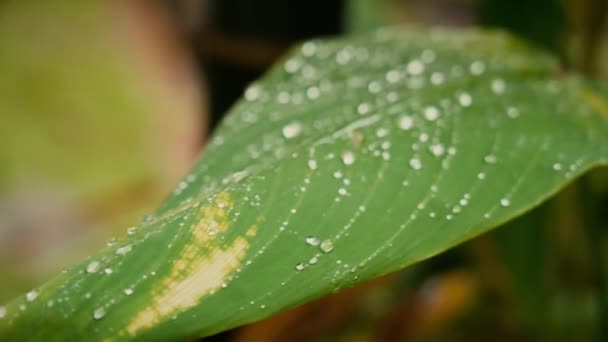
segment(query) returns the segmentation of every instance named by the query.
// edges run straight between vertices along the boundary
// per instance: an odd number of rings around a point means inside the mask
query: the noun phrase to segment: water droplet
[[[424,116],[428,121],[432,121],[436,120],[439,116],[439,112],[437,108],[433,106],[428,106],[430,107],[426,107],[424,111]]]
[[[477,178],[481,180],[485,179],[486,178],[486,174],[484,172],[480,172],[477,174]]]
[[[104,271],[104,273],[110,275],[108,274],[112,274],[113,270],[110,268],[105,268]]]
[[[87,265],[86,270],[87,273],[94,273],[98,271],[100,265],[99,261],[93,260],[95,261],[92,261]]]
[[[330,240],[324,240],[320,245],[320,249],[322,252],[327,253],[331,252],[334,248],[333,242]]]
[[[316,170],[318,166],[317,162],[318,161],[310,159],[312,160],[308,160],[308,166],[310,170]]]
[[[471,74],[476,75],[482,75],[485,70],[485,64],[481,61],[474,61],[470,66],[470,70]]]
[[[378,93],[380,92],[382,88],[379,82],[375,81],[373,81],[369,83],[368,87],[368,91],[371,93]]]
[[[554,163],[552,167],[554,169],[552,170],[558,171],[562,170],[562,165],[559,163]]]
[[[349,151],[343,151],[341,154],[341,158],[344,165],[351,165],[353,164],[355,160],[355,156],[353,152]]]
[[[484,157],[484,161],[489,164],[495,164],[497,162],[497,158],[496,156],[491,154]]]
[[[312,42],[307,42],[303,44],[301,48],[302,54],[308,57],[312,56],[316,53],[317,49],[317,47],[316,43]]]
[[[134,292],[132,288],[125,288],[127,289],[123,289],[125,290],[123,291],[125,295],[129,296],[133,294],[133,292]]]
[[[441,73],[439,72],[435,72],[431,75],[430,79],[432,84],[434,85],[438,85],[442,84],[445,80],[445,76]]]
[[[427,133],[423,132],[421,133],[420,133],[419,137],[419,141],[421,142],[425,142],[429,140],[429,135]]]
[[[308,236],[305,240],[306,244],[307,244],[311,246],[315,246],[319,245],[320,241],[320,240],[318,237],[314,236]]]
[[[2,306],[0,306],[0,319],[4,318],[6,316],[7,312],[7,311],[6,307]]]
[[[514,107],[508,107],[507,110],[507,115],[508,117],[513,119],[518,117],[520,114],[518,109]]]
[[[441,144],[434,144],[430,146],[430,150],[433,155],[438,157],[444,154],[445,150],[444,146]]]
[[[289,73],[293,73],[297,71],[300,67],[301,66],[301,62],[296,59],[289,59],[289,60],[285,62],[284,69]]]
[[[391,70],[386,73],[386,80],[390,83],[394,83],[398,82],[401,78],[401,75],[398,70]]]
[[[98,308],[93,312],[93,318],[96,320],[102,319],[105,316],[106,312],[104,308],[102,307]]]
[[[116,250],[116,254],[120,255],[124,255],[131,251],[132,250],[132,246],[130,245],[126,245],[122,247],[121,247]]]
[[[502,94],[505,92],[506,88],[506,83],[501,79],[493,79],[491,83],[491,87],[492,91],[496,94]]]
[[[357,112],[361,115],[367,114],[370,110],[371,108],[369,104],[367,103],[362,103],[357,106]]]
[[[461,106],[462,105],[464,107],[469,107],[472,103],[472,97],[467,93],[463,93],[459,95],[458,100]]]
[[[387,136],[389,132],[387,128],[381,127],[376,130],[376,136],[380,138],[385,137]]]
[[[131,227],[130,226],[127,230],[127,234],[130,235],[134,235],[137,231],[138,228],[135,226]]]
[[[317,256],[313,256],[309,261],[309,264],[312,265],[316,264],[318,262],[318,258]]]
[[[36,290],[32,290],[25,294],[27,295],[25,296],[27,301],[30,302],[34,300],[38,297],[38,292]]]
[[[416,158],[412,158],[409,160],[409,164],[411,168],[415,170],[419,170],[422,168],[422,164],[420,159]]]
[[[500,200],[500,205],[504,207],[506,207],[510,206],[510,200],[506,198],[504,198]]]
[[[340,188],[338,191],[339,194],[343,196],[345,196],[347,194],[347,190],[344,188]]]
[[[291,139],[296,137],[300,134],[302,130],[302,126],[301,123],[297,122],[293,122],[291,123],[286,125],[282,128],[282,132],[283,136],[287,139]]]
[[[424,72],[424,64],[419,60],[415,59],[411,61],[410,61],[407,66],[406,68],[408,73],[412,75],[419,75]]]
[[[318,87],[314,86],[307,88],[307,96],[311,99],[315,99],[319,97],[320,96],[320,92]]]
[[[298,262],[295,267],[296,270],[299,271],[303,270],[305,267],[305,265],[303,263],[299,262]]]
[[[398,124],[399,128],[403,130],[408,130],[412,128],[414,123],[414,121],[412,117],[408,115],[402,115],[399,119]]]
[[[261,94],[261,90],[259,86],[255,84],[248,87],[245,92],[245,96],[246,100],[251,101],[253,101],[257,99],[260,95]]]

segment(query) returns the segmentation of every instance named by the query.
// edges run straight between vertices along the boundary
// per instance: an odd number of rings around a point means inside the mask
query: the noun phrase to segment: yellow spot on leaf
[[[238,269],[249,247],[249,243],[245,237],[237,237],[230,245],[225,247],[211,244],[217,235],[227,230],[229,226],[229,219],[227,212],[232,208],[233,203],[228,193],[220,193],[211,204],[200,208],[200,221],[192,226],[192,239],[184,248],[174,263],[169,275],[162,281],[157,294],[151,299],[151,303],[134,317],[125,330],[132,335],[143,329],[151,327],[174,314],[193,307],[199,303],[201,299],[219,289],[222,283],[226,282],[229,275]],[[246,236],[250,237],[255,235],[255,226],[248,229]]]

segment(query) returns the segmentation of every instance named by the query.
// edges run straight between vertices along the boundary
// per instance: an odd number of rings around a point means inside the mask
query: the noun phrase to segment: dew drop
[[[398,124],[399,128],[403,130],[409,130],[413,127],[414,121],[412,117],[408,115],[402,115],[399,119]]]
[[[30,302],[34,300],[38,297],[38,292],[35,290],[33,290],[25,294],[27,295],[25,296],[27,301]]]
[[[121,247],[116,250],[116,254],[120,255],[124,255],[131,251],[132,250],[132,246],[130,245],[126,245],[122,247]]]
[[[125,290],[123,291],[125,295],[129,296],[133,294],[133,292],[134,292],[132,288],[125,288],[127,289],[123,289]]]
[[[312,160],[308,160],[308,168],[311,170],[316,170],[318,166],[316,160],[310,159]]]
[[[105,274],[109,274],[108,275],[113,273],[113,270],[110,268],[105,268],[104,271]]]
[[[4,318],[6,316],[7,312],[7,311],[6,307],[2,306],[0,306],[0,319]]]
[[[131,227],[130,226],[127,230],[127,234],[130,235],[134,235],[137,231],[138,228],[135,226]]]
[[[445,77],[442,73],[438,72],[434,72],[431,76],[430,80],[433,85],[440,85],[445,81]]]
[[[320,245],[320,249],[322,252],[327,253],[331,252],[334,248],[333,242],[330,240],[324,240]]]
[[[422,164],[420,159],[416,158],[412,158],[409,160],[409,164],[411,168],[415,170],[419,170],[422,168]]]
[[[491,87],[492,91],[496,94],[502,94],[505,92],[506,88],[506,83],[501,79],[494,79],[491,83]]]
[[[508,107],[507,110],[507,116],[510,118],[514,119],[518,117],[519,117],[520,114],[518,109],[514,107]]]
[[[341,158],[344,165],[351,165],[353,164],[355,160],[355,156],[353,152],[349,151],[343,151],[341,154]]]
[[[361,115],[363,115],[369,113],[370,109],[371,109],[369,104],[367,103],[362,103],[357,106],[357,112]]]
[[[500,200],[500,205],[504,207],[506,207],[510,206],[510,200],[506,198],[504,198]]]
[[[316,99],[320,96],[320,92],[318,87],[314,86],[308,88],[306,93],[310,100],[311,99]]]
[[[465,107],[469,107],[472,103],[472,97],[467,93],[463,93],[459,95],[458,100],[461,106]]]
[[[477,178],[481,180],[485,179],[486,178],[486,174],[484,172],[480,172],[477,174]]]
[[[430,150],[433,155],[437,157],[438,157],[444,154],[445,150],[444,146],[441,144],[434,144],[430,146]]]
[[[100,264],[100,262],[98,261],[92,261],[87,265],[86,270],[86,272],[89,273],[94,273],[98,271]]]
[[[104,308],[100,307],[101,308],[97,308],[93,313],[93,317],[95,320],[99,320],[103,318],[105,316],[106,312]]]
[[[428,106],[430,107],[426,107],[424,111],[424,116],[428,121],[432,121],[436,120],[439,116],[439,112],[437,108],[433,106]]]
[[[313,256],[309,261],[309,264],[312,265],[316,264],[318,262],[318,258],[317,256]]]
[[[261,93],[260,87],[256,85],[252,85],[248,87],[245,92],[245,96],[246,100],[251,101],[257,100]]]
[[[391,70],[386,73],[386,80],[390,83],[394,83],[398,82],[401,78],[399,71],[395,70]]]
[[[407,66],[406,68],[408,73],[412,75],[419,75],[424,72],[424,64],[419,60],[415,59],[411,61],[410,61]]]
[[[306,244],[310,245],[311,246],[318,246],[320,242],[320,240],[318,237],[314,236],[308,236],[305,240]]]
[[[344,188],[340,188],[338,191],[339,194],[343,196],[345,196],[347,194],[347,190]]]
[[[497,159],[495,155],[488,155],[484,157],[484,162],[485,162],[489,164],[495,164],[497,161]]]
[[[485,70],[485,64],[481,61],[474,61],[470,66],[470,70],[471,74],[476,75],[482,75]]]
[[[300,134],[302,130],[302,126],[301,123],[297,122],[293,122],[286,125],[282,128],[282,132],[283,136],[287,139],[291,139],[296,137]]]
[[[554,169],[552,170],[558,171],[562,170],[562,165],[559,163],[554,163],[552,167]]]
[[[300,262],[296,264],[295,269],[298,271],[300,271],[304,269],[305,267],[306,266],[302,263]]]

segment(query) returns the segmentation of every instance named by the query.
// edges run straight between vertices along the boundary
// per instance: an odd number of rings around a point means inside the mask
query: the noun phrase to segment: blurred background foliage
[[[0,225],[0,303],[47,279],[54,272],[82,258],[153,209],[185,172],[205,143],[206,137],[249,82],[257,78],[294,43],[312,37],[368,31],[381,26],[399,24],[457,26],[478,25],[509,30],[556,54],[562,60],[563,72],[579,71],[595,78],[608,80],[608,6],[606,0],[401,0],[290,1],[272,0],[59,1],[48,2],[7,0],[0,3]],[[511,223],[418,265],[285,312],[267,320],[208,338],[213,341],[368,341],[523,340],[608,341],[608,171],[600,168],[565,189],[557,197]]]

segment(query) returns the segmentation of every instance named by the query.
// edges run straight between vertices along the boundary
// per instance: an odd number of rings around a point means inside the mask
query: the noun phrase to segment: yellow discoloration
[[[186,245],[174,263],[169,275],[162,281],[159,293],[151,299],[150,305],[136,315],[126,328],[127,332],[132,335],[141,330],[152,326],[174,314],[192,307],[199,303],[202,298],[220,288],[222,283],[226,282],[229,275],[238,269],[249,247],[249,243],[245,237],[238,237],[228,247],[215,246],[210,243],[219,234],[226,231],[229,225],[228,211],[232,208],[233,204],[228,193],[219,194],[211,205],[200,208],[200,221],[192,226],[192,241]],[[255,236],[256,229],[254,225],[246,231],[246,237]]]
[[[257,227],[258,226],[254,225],[248,229],[246,233],[246,236],[249,237],[254,237],[257,232]]]
[[[608,117],[608,102],[604,99],[593,92],[588,90],[583,90],[578,94],[582,97],[586,104],[590,106],[594,110],[598,112],[603,116]]]

